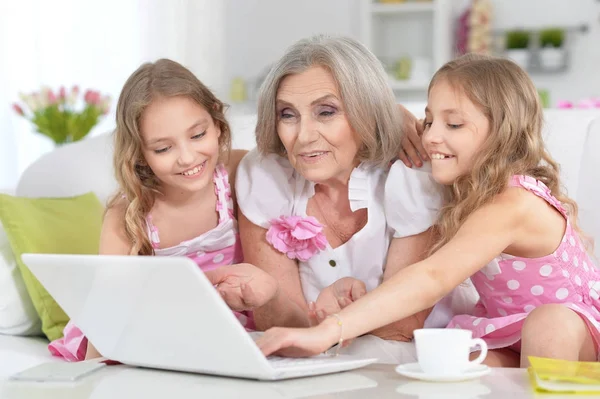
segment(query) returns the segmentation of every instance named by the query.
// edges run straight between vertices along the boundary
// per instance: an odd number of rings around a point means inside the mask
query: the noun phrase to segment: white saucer
[[[463,381],[472,379],[487,375],[492,371],[487,365],[474,365],[460,374],[452,375],[445,375],[427,374],[421,370],[419,363],[409,363],[397,366],[395,370],[398,373],[403,376],[424,381],[441,382],[448,382]]]

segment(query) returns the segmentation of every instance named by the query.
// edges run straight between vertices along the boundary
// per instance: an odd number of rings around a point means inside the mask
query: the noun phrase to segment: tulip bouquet
[[[82,99],[78,86],[74,86],[70,91],[62,87],[54,93],[50,88],[44,87],[38,92],[20,95],[21,103],[14,103],[13,108],[16,113],[30,121],[34,124],[38,132],[48,137],[58,145],[74,142],[83,139],[109,110],[111,100],[109,96],[103,96],[96,90],[86,90]]]

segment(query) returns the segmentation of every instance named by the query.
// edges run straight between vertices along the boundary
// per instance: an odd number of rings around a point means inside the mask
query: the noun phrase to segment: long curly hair
[[[142,114],[155,98],[180,96],[190,98],[205,109],[221,132],[219,139],[220,159],[227,159],[231,148],[231,131],[224,115],[226,107],[193,73],[179,63],[166,59],[161,59],[153,63],[144,63],[128,78],[120,94],[116,111],[116,129],[114,133],[114,150],[113,163],[116,179],[119,185],[119,191],[108,203],[107,210],[119,204],[125,203],[124,231],[131,244],[130,255],[154,255],[154,250],[148,236],[146,218],[154,204],[156,196],[160,194],[160,182],[145,161],[142,150],[143,142],[139,124]]]
[[[461,226],[472,213],[489,202],[508,187],[509,179],[514,175],[529,175],[543,182],[557,199],[562,202],[569,213],[571,222],[575,229],[581,233],[577,225],[578,209],[576,203],[565,194],[560,182],[558,163],[551,157],[545,147],[542,135],[543,114],[536,88],[526,73],[511,60],[475,54],[468,54],[445,64],[433,77],[429,87],[429,94],[437,82],[445,81],[456,90],[463,94],[486,115],[490,125],[490,132],[475,158],[471,172],[460,177],[447,189],[445,206],[441,210],[436,229],[437,241],[430,252],[434,252],[453,238]],[[581,234],[588,251],[593,244],[589,238]]]

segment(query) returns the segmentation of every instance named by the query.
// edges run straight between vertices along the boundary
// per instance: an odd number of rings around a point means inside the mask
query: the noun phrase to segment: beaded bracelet
[[[344,341],[343,338],[343,325],[341,317],[336,313],[327,316],[328,318],[330,317],[334,317],[337,319],[337,323],[340,328],[340,333],[338,342],[335,353],[333,356],[338,356],[339,352],[342,347]],[[325,352],[328,354],[329,350]]]

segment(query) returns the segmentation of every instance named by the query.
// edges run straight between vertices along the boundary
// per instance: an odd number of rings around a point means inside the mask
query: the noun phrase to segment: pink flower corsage
[[[301,261],[306,261],[316,254],[317,252],[326,248],[327,240],[323,232],[323,227],[316,218],[309,216],[305,218],[298,216],[280,216],[279,218],[270,220],[271,225],[266,234],[267,241],[276,249],[281,252],[286,254],[290,259],[297,259]]]

